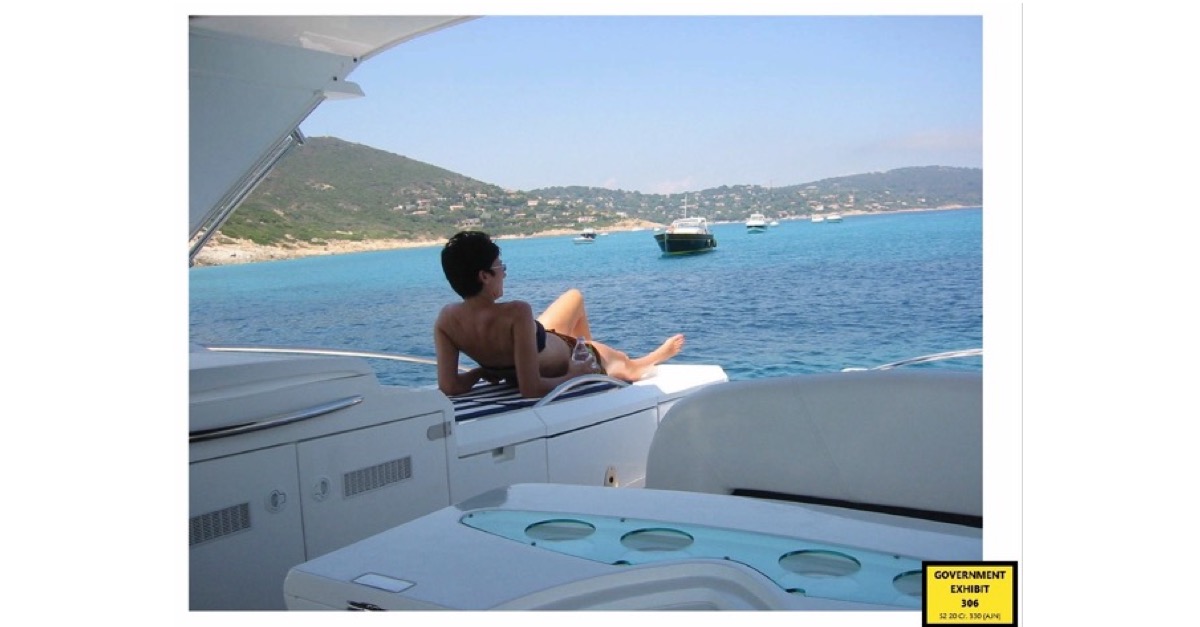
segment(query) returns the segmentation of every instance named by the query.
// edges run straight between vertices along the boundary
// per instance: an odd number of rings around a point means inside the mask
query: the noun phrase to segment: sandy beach
[[[266,246],[249,241],[217,236],[197,254],[194,266],[211,266],[261,262],[327,255],[408,248],[436,246],[444,244],[445,239],[427,240],[406,240],[384,239],[360,241],[334,240],[318,244],[314,244],[298,241],[282,245]],[[646,221],[631,220],[619,223],[608,229],[598,229],[597,232],[616,232],[639,228],[651,229],[662,224]],[[543,237],[559,237],[578,234],[579,229],[559,229],[541,232],[530,236],[496,236],[497,240]]]
[[[445,239],[427,240],[398,240],[386,239],[359,241],[336,240],[315,244],[298,241],[282,245],[266,246],[249,241],[218,236],[211,241],[197,254],[194,266],[212,266],[262,262],[315,256],[407,248],[435,246],[443,244]],[[626,220],[606,229],[598,229],[597,232],[615,232],[626,231],[636,228],[650,229],[666,225],[642,220]],[[580,229],[559,229],[541,232],[530,236],[497,236],[496,240],[544,237],[558,237],[577,234]],[[892,210],[887,213],[897,213],[962,209],[962,205],[932,208],[919,208]],[[879,213],[858,210],[836,211],[843,216],[874,214]]]

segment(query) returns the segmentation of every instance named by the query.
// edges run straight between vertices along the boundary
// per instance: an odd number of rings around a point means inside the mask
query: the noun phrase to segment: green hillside
[[[725,186],[675,195],[653,194],[577,186],[522,191],[508,190],[392,153],[330,137],[314,137],[288,155],[221,228],[221,235],[267,244],[298,241],[444,238],[463,228],[479,228],[495,235],[531,234],[553,229],[602,228],[633,218],[664,224],[684,214],[705,216],[712,221],[743,220],[750,212],[760,211],[772,219],[810,215],[816,211],[884,211],[953,205],[975,206],[982,205],[982,169],[935,166],[903,168],[772,188],[754,185]]]

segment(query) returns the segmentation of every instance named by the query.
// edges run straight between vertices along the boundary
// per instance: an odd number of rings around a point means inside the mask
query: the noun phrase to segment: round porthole
[[[541,541],[565,541],[576,540],[588,537],[595,532],[595,528],[592,524],[582,521],[570,519],[555,519],[538,522],[529,526],[525,529],[525,534],[530,538]]]
[[[666,528],[647,528],[633,531],[626,534],[621,538],[621,544],[630,549],[641,551],[677,551],[688,547],[694,542],[694,538],[689,534],[678,530]]]
[[[896,576],[893,580],[893,585],[897,591],[908,596],[919,597],[922,595],[923,580],[921,571],[907,571]]]
[[[826,578],[831,577],[841,577],[855,574],[861,567],[859,561],[851,556],[832,551],[818,550],[800,550],[783,555],[779,560],[780,567],[801,576]]]

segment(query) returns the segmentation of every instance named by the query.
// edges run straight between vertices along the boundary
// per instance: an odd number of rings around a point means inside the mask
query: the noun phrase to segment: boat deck
[[[542,398],[526,398],[521,396],[518,387],[513,383],[484,384],[464,394],[450,397],[455,409],[455,422],[461,422],[530,407],[542,402]],[[613,390],[623,387],[617,382],[596,380],[588,382],[558,396],[552,402],[576,398]]]

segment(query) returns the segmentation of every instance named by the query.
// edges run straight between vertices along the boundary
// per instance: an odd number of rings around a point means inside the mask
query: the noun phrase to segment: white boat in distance
[[[512,390],[486,385],[454,399],[430,387],[382,385],[368,358],[430,363],[428,358],[351,348],[207,345],[189,351],[189,608],[196,610],[297,609],[360,610],[395,609],[855,609],[917,611],[922,598],[921,561],[982,559],[982,374],[931,369],[842,372],[730,382],[719,364],[662,364],[655,375],[631,385],[595,374],[573,379],[542,399],[519,399]],[[190,212],[189,244],[191,260],[281,156],[305,140],[297,125],[327,98],[363,95],[347,76],[393,46],[472,18],[450,16],[340,17],[214,16],[189,19]]]
[[[597,234],[593,228],[584,228],[580,235],[573,238],[574,243],[579,244],[591,244],[595,242]]]
[[[761,233],[766,232],[768,224],[765,215],[761,213],[752,213],[745,223],[748,233]]]
[[[842,216],[836,213],[832,213],[827,215],[824,221],[832,223],[838,223],[842,221]]]
[[[825,221],[825,217],[822,215],[812,214],[809,220],[814,223],[821,223]]]

